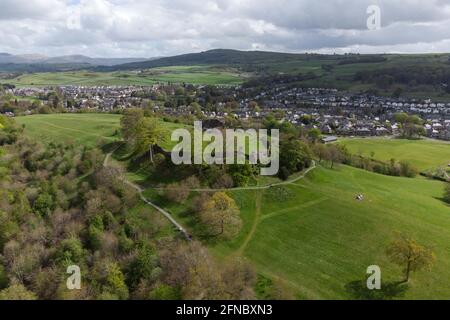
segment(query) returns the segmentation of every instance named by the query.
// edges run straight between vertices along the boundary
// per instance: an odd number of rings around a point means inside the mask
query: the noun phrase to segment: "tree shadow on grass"
[[[391,300],[403,297],[407,290],[409,286],[404,282],[383,282],[380,290],[369,290],[367,287],[366,280],[360,280],[356,281],[353,281],[345,285],[346,292],[354,299],[361,300]]]

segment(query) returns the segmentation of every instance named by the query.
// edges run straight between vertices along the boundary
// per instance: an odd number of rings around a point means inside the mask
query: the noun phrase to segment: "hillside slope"
[[[333,56],[312,54],[296,54],[258,51],[243,51],[224,49],[216,49],[198,53],[194,53],[162,58],[150,61],[131,63],[119,65],[111,67],[100,67],[93,69],[99,71],[112,71],[127,70],[146,69],[160,67],[174,66],[197,65],[207,64],[208,65],[232,65],[236,66],[253,65],[262,65],[292,61],[306,61],[310,59],[328,60],[333,58]]]
[[[387,286],[403,278],[401,268],[391,263],[386,256],[386,248],[397,231],[415,238],[419,243],[431,247],[436,254],[437,261],[431,272],[421,271],[413,274],[412,279],[405,291],[400,287],[392,293],[381,291],[383,298],[450,299],[450,208],[440,200],[443,192],[443,183],[422,179],[412,179],[388,177],[341,165],[337,170],[321,168],[308,174],[307,178],[289,187],[270,189],[260,195],[261,203],[257,205],[258,197],[253,191],[247,192],[241,191],[231,193],[241,206],[246,224],[239,238],[229,243],[216,245],[214,249],[217,254],[224,257],[241,253],[255,264],[259,272],[269,277],[280,280],[297,293],[297,298],[320,299],[361,299],[371,294],[357,284],[365,279],[367,266],[376,265],[381,266],[383,286]],[[355,201],[355,194],[364,193],[365,201]],[[255,225],[256,231],[251,232],[251,225]],[[259,206],[261,213],[254,214]]]

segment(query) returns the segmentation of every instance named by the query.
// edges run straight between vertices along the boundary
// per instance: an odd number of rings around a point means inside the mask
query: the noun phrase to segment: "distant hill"
[[[148,61],[142,61],[106,67],[97,67],[93,69],[96,71],[117,71],[147,69],[162,67],[200,65],[223,65],[242,68],[247,71],[263,71],[274,66],[273,70],[279,70],[276,66],[293,64],[294,65],[303,64],[314,61],[318,63],[322,62],[326,64],[331,62],[344,64],[382,62],[387,59],[382,55],[329,55],[310,53],[303,53],[299,54],[293,53],[269,52],[265,51],[244,51],[225,49],[217,49],[196,53],[192,53],[175,56],[156,59]]]
[[[328,60],[334,57],[330,55],[308,54],[298,54],[255,51],[243,51],[224,49],[217,49],[198,53],[193,53],[161,58],[148,61],[123,64],[105,68],[103,67],[93,68],[97,71],[115,71],[128,70],[147,69],[160,67],[198,65],[221,65],[244,66],[250,66],[255,65],[263,66],[267,64],[281,63],[285,63],[289,61],[305,61],[311,59]]]
[[[93,58],[82,55],[70,55],[53,57],[37,54],[14,55],[7,53],[0,53],[0,71],[17,72],[45,72],[62,71],[99,66],[111,66],[135,62],[146,61],[152,60],[147,58]]]
[[[69,55],[67,56],[53,57],[45,60],[45,63],[55,64],[56,63],[77,63],[88,64],[98,66],[111,66],[129,63],[136,62],[144,61],[148,61],[150,59],[140,58],[92,58],[87,56],[79,55]]]
[[[0,63],[0,72],[19,73],[31,73],[54,72],[59,72],[76,70],[87,69],[93,66],[91,64],[75,63],[50,64],[50,63]]]

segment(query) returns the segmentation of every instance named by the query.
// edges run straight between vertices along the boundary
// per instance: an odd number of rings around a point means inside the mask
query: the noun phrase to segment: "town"
[[[235,119],[244,124],[249,121],[261,121],[269,115],[276,113],[281,121],[308,129],[317,128],[325,135],[369,137],[374,136],[395,136],[399,134],[400,124],[396,120],[395,115],[401,113],[416,115],[422,119],[422,135],[432,139],[450,140],[450,103],[435,102],[430,99],[410,99],[402,97],[388,97],[372,95],[365,93],[358,94],[326,88],[305,88],[289,85],[266,86],[262,89],[244,85],[231,87],[219,86],[214,87],[195,85],[156,84],[152,86],[74,86],[42,87],[6,87],[0,101],[0,112],[8,116],[25,115],[51,112],[51,108],[62,108],[64,112],[120,112],[124,109],[134,107],[149,108],[164,115],[176,117],[190,117],[195,116],[203,120],[216,120],[216,126],[224,125],[226,118]]]

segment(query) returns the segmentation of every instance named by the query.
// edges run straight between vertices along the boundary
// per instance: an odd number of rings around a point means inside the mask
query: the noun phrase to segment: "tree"
[[[200,219],[208,227],[208,232],[211,236],[229,239],[235,236],[240,230],[242,223],[241,219],[239,216],[239,210],[234,200],[225,193],[223,192],[216,193],[208,200],[200,214]]]
[[[161,143],[165,141],[167,137],[161,125],[159,124],[157,119],[145,117],[141,119],[137,125],[136,136],[136,141],[135,152],[138,154],[142,154],[150,150],[150,161],[153,162],[153,148],[157,143]]]
[[[53,209],[54,203],[53,199],[51,195],[47,193],[43,193],[39,195],[34,204],[34,211],[44,216],[50,215],[50,214]]]
[[[321,162],[323,160],[328,158],[328,151],[327,146],[321,143],[319,144],[315,144],[312,148],[315,155],[319,158],[319,162]]]
[[[418,174],[418,170],[409,163],[410,162],[404,161],[402,161],[399,163],[400,167],[400,172],[401,176],[412,178],[416,176]]]
[[[445,187],[444,195],[443,200],[444,198],[444,201],[450,204],[450,183],[447,183]]]
[[[315,143],[320,139],[321,135],[321,131],[319,129],[315,128],[314,128],[308,131],[308,137],[311,141]]]
[[[432,250],[418,244],[415,240],[400,234],[398,234],[397,238],[391,243],[387,249],[387,254],[392,262],[404,268],[403,270],[405,274],[405,282],[408,282],[410,277],[410,273],[425,268],[431,269],[436,259],[435,255]]]
[[[126,141],[130,143],[134,143],[134,139],[136,138],[138,123],[143,119],[144,115],[144,111],[140,109],[126,109],[122,118],[121,119],[121,128],[123,137]]]
[[[149,298],[152,300],[180,300],[181,298],[179,290],[170,286],[163,284],[161,284],[157,286],[150,292]]]
[[[127,273],[128,277],[128,282],[132,288],[136,287],[140,280],[151,281],[156,280],[157,272],[159,269],[158,267],[157,269],[158,261],[157,257],[155,253],[151,248],[145,245],[140,248],[137,251],[135,260],[130,264],[129,269]]]
[[[108,263],[105,270],[107,275],[104,280],[103,293],[106,293],[118,298],[121,300],[127,300],[129,295],[128,288],[125,282],[125,278],[120,268],[117,263]]]
[[[255,112],[260,112],[261,110],[257,102],[255,101],[250,101],[248,105],[249,109]]]
[[[191,300],[232,299],[254,299],[254,295],[252,289],[255,276],[252,268],[243,261],[237,261],[231,265],[222,263],[218,264],[209,254],[207,249],[200,243],[196,241],[184,242],[179,241],[168,245],[160,251],[160,265],[164,271],[163,276],[163,283],[173,288],[180,288],[183,299]]]
[[[310,166],[312,159],[312,153],[307,144],[296,139],[289,139],[285,140],[282,140],[280,144],[280,167],[284,167],[291,173],[298,172]]]
[[[1,291],[0,292],[0,300],[35,300],[37,299],[36,295],[32,292],[27,290],[23,285],[19,284],[15,284]]]
[[[333,169],[335,163],[339,163],[343,161],[344,159],[344,154],[342,150],[339,146],[334,144],[330,144],[329,146],[328,144],[327,150],[326,157],[327,155],[327,160],[331,162],[331,169]]]
[[[414,137],[419,137],[424,134],[423,121],[421,118],[415,115],[409,115],[405,113],[397,113],[394,117],[397,122],[401,124],[401,129],[402,137],[409,139],[416,138]]]
[[[392,97],[397,98],[399,98],[403,93],[403,89],[401,87],[397,87],[393,92]]]
[[[172,183],[172,184],[167,185],[167,189],[165,189],[164,194],[165,198],[170,201],[172,202],[181,203],[185,202],[189,196],[190,192],[187,186],[180,184],[176,183]]]

